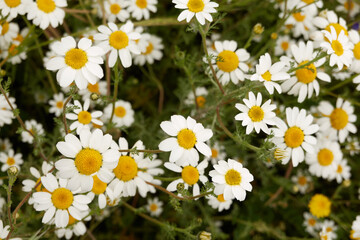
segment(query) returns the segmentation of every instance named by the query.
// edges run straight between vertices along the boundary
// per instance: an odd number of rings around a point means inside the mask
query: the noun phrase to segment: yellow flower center
[[[267,81],[271,81],[271,76],[272,76],[270,72],[268,71],[265,72],[265,73],[261,75],[264,80]]]
[[[339,164],[337,168],[336,172],[340,174],[343,172],[343,169],[341,165]]]
[[[95,83],[94,85],[89,83],[87,87],[87,88],[91,93],[95,93],[100,94],[99,89],[99,83]]]
[[[259,122],[263,120],[264,116],[264,112],[261,107],[257,106],[254,106],[249,110],[248,115],[253,122]]]
[[[348,31],[341,25],[337,23],[330,23],[325,29],[326,31],[331,32],[331,28],[329,27],[333,26],[336,31],[337,35],[339,35],[342,30],[343,30],[346,36],[348,36]]]
[[[58,209],[64,210],[67,209],[72,205],[74,197],[71,191],[65,188],[57,188],[52,194],[51,199],[54,206]]]
[[[11,8],[14,8],[18,6],[19,4],[20,6],[21,0],[4,0],[6,5]]]
[[[37,5],[40,10],[46,13],[50,13],[54,11],[56,7],[56,5],[54,1],[55,0],[37,0]]]
[[[359,60],[360,60],[360,42],[356,43],[358,44],[355,44],[353,52],[354,53],[354,57]]]
[[[116,49],[122,49],[128,46],[129,40],[129,39],[126,33],[120,30],[119,30],[112,33],[111,34],[109,38],[109,44]]]
[[[157,204],[153,203],[154,204],[151,204],[149,208],[150,208],[150,211],[155,212],[158,208]]]
[[[241,182],[241,174],[237,171],[233,169],[231,169],[227,171],[225,175],[225,180],[228,185],[239,185]]]
[[[331,164],[334,158],[334,156],[331,150],[327,149],[328,148],[324,148],[320,150],[317,156],[319,164],[322,166],[327,166]]]
[[[2,28],[1,35],[4,35],[8,32],[9,28],[9,23],[8,22],[4,22],[6,23],[2,24]]]
[[[137,176],[138,168],[137,164],[133,158],[129,156],[121,156],[119,159],[118,165],[117,166],[113,171],[116,177],[121,180],[125,182],[130,180]]]
[[[225,202],[225,200],[223,194],[221,194],[217,196],[217,200],[220,202]]]
[[[80,49],[73,48],[68,51],[67,52],[65,56],[65,62],[66,64],[74,69],[80,69],[85,66],[85,65],[88,61],[88,58],[86,52]]]
[[[183,168],[182,173],[182,178],[186,184],[192,185],[198,182],[199,178],[199,174],[198,169],[192,166],[187,166]]]
[[[215,149],[213,148],[211,149],[212,155],[211,157],[213,158],[217,158],[218,154],[218,151]]]
[[[182,147],[186,149],[190,149],[193,148],[196,143],[197,140],[195,134],[192,130],[186,129],[182,129],[178,134],[177,136],[178,144]]]
[[[311,219],[308,219],[308,224],[311,226],[315,226],[316,222],[317,221],[313,218],[309,218]]]
[[[81,111],[78,115],[78,121],[82,124],[86,125],[90,123],[92,118],[90,113],[87,111]]]
[[[299,82],[306,84],[313,82],[315,79],[317,74],[317,70],[314,64],[310,64],[300,69],[296,70],[296,76]],[[307,64],[309,61],[306,60],[302,62],[298,65],[301,66]]]
[[[9,165],[10,166],[15,164],[15,159],[11,157],[10,156],[7,160],[7,165]]]
[[[314,2],[314,0],[301,0],[307,4],[310,4]]]
[[[69,214],[69,218],[68,225],[72,225],[73,224],[78,221]]]
[[[149,54],[153,51],[154,47],[152,43],[149,43],[149,44],[146,49],[146,51],[141,54],[145,55],[148,55]]]
[[[307,178],[305,176],[301,176],[297,179],[299,180],[297,181],[299,185],[303,186],[307,184]]]
[[[98,175],[94,175],[93,178],[94,182],[93,185],[92,192],[98,195],[104,193],[107,187],[107,184],[101,181],[97,176]]]
[[[336,52],[334,53],[339,56],[343,55],[344,51],[342,44],[337,40],[333,40],[331,45],[332,49]]]
[[[220,53],[219,52],[217,64],[218,68],[225,72],[231,72],[235,70],[238,67],[239,63],[239,59],[235,52],[229,51],[230,50],[225,50]]]
[[[114,113],[117,117],[123,118],[126,114],[126,109],[124,107],[120,106],[119,106],[115,108]]]
[[[205,97],[201,96],[197,96],[196,98],[196,102],[199,108],[200,106],[200,108],[204,107],[204,106],[206,102],[206,101]]]
[[[56,107],[60,109],[64,108],[63,107],[63,101],[59,101],[57,102],[56,103]]]
[[[147,7],[147,0],[136,0],[136,4],[139,8],[143,9]]]
[[[304,134],[302,130],[298,127],[296,126],[292,126],[294,127],[290,127],[285,133],[285,137],[284,137],[286,145],[291,148],[296,148],[300,146],[303,142],[304,138]]]
[[[111,4],[110,7],[110,12],[113,14],[118,14],[120,12],[121,8],[118,4],[114,3],[115,4]]]
[[[330,115],[330,121],[333,128],[337,130],[341,130],[341,129],[345,128],[348,123],[348,114],[341,108],[335,108]]]
[[[331,203],[329,199],[325,195],[321,194],[315,194],[311,199],[308,206],[310,210],[311,214],[319,218],[326,217],[330,215],[331,209]]]
[[[190,9],[188,10],[195,13],[199,12],[203,11],[203,10],[205,6],[204,2],[202,1],[204,0],[189,0],[189,1],[187,5],[187,7]]]
[[[346,1],[344,4],[345,9],[348,10],[352,10],[354,7],[354,3],[352,1]],[[350,2],[350,6],[349,3]]]
[[[292,14],[295,20],[299,22],[300,22],[304,21],[305,17],[305,15],[303,15],[299,12],[295,13]]]
[[[93,149],[85,148],[87,149],[83,149],[76,155],[75,160],[75,165],[78,171],[82,174],[86,175],[90,175],[97,172],[101,167],[102,165],[102,156],[99,151]]]

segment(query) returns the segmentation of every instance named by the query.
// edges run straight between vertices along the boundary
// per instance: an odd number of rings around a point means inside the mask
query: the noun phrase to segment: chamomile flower
[[[8,138],[4,138],[6,139],[0,139],[0,152],[7,152],[12,148],[12,144]]]
[[[86,101],[86,99],[91,99],[91,95],[93,94],[97,94],[99,96],[105,96],[107,92],[107,85],[106,81],[99,81],[94,84],[89,83],[85,89],[79,91],[79,95],[81,95],[83,101]]]
[[[221,34],[217,33],[211,33],[210,38],[211,39],[206,39],[206,45],[208,49],[209,53],[210,54],[215,51],[216,51],[215,46],[215,41],[220,40],[221,36]]]
[[[244,71],[246,73],[249,69],[248,65],[245,62],[250,59],[250,54],[246,50],[242,48],[237,50],[237,43],[234,41],[230,41],[226,40],[222,42],[218,41],[215,41],[215,48],[217,50],[213,53],[217,58],[212,63],[215,69],[218,70],[216,74],[222,84],[225,85],[231,80],[236,85],[239,81],[244,81],[245,77]]]
[[[211,146],[211,156],[204,159],[210,160],[213,165],[217,163],[219,160],[226,159],[226,154],[225,147],[218,142],[216,140]]]
[[[55,166],[58,171],[58,176],[62,178],[69,179],[68,187],[72,190],[77,190],[81,187],[81,192],[88,192],[93,188],[94,182],[93,176],[96,175],[102,181],[106,183],[110,182],[113,179],[114,175],[112,171],[116,166],[119,154],[116,150],[109,148],[112,140],[112,136],[108,134],[104,135],[102,131],[98,129],[94,130],[91,134],[90,130],[84,129],[80,134],[80,139],[72,134],[67,134],[65,137],[65,141],[61,141],[56,144],[58,150],[65,158],[61,159],[55,163]]]
[[[326,229],[327,228],[323,226],[319,234],[320,238],[320,240],[333,240],[333,238],[330,231],[329,233]]]
[[[360,238],[360,216],[359,214],[353,222],[352,221],[351,232],[351,239],[356,239]]]
[[[205,19],[212,23],[213,19],[210,13],[215,13],[217,12],[215,8],[219,6],[219,4],[214,2],[212,2],[209,0],[172,0],[172,1],[175,5],[176,3],[175,8],[182,9],[184,9],[180,14],[177,19],[178,21],[182,21],[186,19],[187,22],[191,22],[189,21],[195,16],[197,20],[201,25],[205,25]]]
[[[77,236],[81,236],[85,234],[87,229],[85,224],[81,221],[76,221],[70,214],[69,216],[69,223],[67,228],[60,228],[55,230],[55,233],[58,238],[62,238],[65,237],[65,239],[72,239],[73,235]],[[71,218],[75,220],[70,220]]]
[[[141,35],[134,31],[134,26],[131,21],[127,21],[126,23],[119,28],[113,23],[109,21],[108,26],[102,25],[98,27],[99,33],[94,36],[94,40],[102,41],[97,45],[102,48],[107,52],[111,51],[110,52],[109,59],[108,63],[109,67],[114,67],[119,55],[119,58],[122,64],[126,69],[132,65],[132,60],[131,53],[136,54],[140,54],[140,51],[136,45],[135,40],[140,39]]]
[[[130,127],[134,121],[134,112],[131,106],[130,102],[125,101],[121,100],[119,100],[115,102],[115,107],[113,115],[112,121],[116,126],[117,127],[121,127],[123,126]],[[104,112],[104,117],[107,121],[108,120],[110,119],[113,111],[113,105],[111,102],[109,105],[105,107]]]
[[[359,13],[360,9],[360,8],[359,4],[352,0],[336,0],[342,5],[337,5],[335,9],[336,11],[340,12],[344,12],[350,16],[352,18]]]
[[[290,46],[294,44],[295,42],[295,41],[291,39],[288,35],[283,35],[285,36],[280,36],[277,38],[275,47],[274,52],[275,56],[281,56],[285,54],[286,55],[289,57],[293,56],[292,55]]]
[[[306,44],[301,41],[298,45],[292,45],[291,48],[295,61],[293,66],[300,68],[293,72],[291,78],[282,83],[281,87],[284,92],[288,92],[289,95],[293,95],[298,96],[298,101],[299,103],[303,102],[306,98],[311,98],[313,94],[314,90],[317,97],[320,91],[318,79],[326,82],[330,82],[331,80],[330,76],[323,71],[320,67],[325,63],[326,59],[325,57],[320,59],[315,62],[309,64],[313,59],[317,57],[318,52],[314,52],[313,47],[313,42],[309,40]],[[293,62],[293,60],[282,58],[282,60],[286,61]]]
[[[172,192],[177,191],[177,185],[180,183],[184,184],[184,189],[188,190],[190,186],[191,188],[192,186],[192,192],[193,196],[199,195],[200,193],[199,181],[204,184],[208,181],[208,178],[204,175],[204,171],[207,166],[208,166],[208,160],[204,160],[198,164],[183,166],[185,167],[181,167],[173,163],[166,162],[164,165],[166,168],[172,171],[179,173],[181,173],[181,178],[178,179],[173,181],[167,186],[167,190]]]
[[[231,159],[228,159],[228,161],[220,160],[217,164],[213,166],[215,170],[211,170],[209,174],[212,178],[212,180],[215,185],[214,193],[217,195],[223,194],[224,200],[230,200],[235,198],[240,201],[244,201],[246,196],[246,191],[252,192],[252,185],[250,184],[254,179],[253,175],[249,171],[248,169],[244,168],[241,163]]]
[[[355,154],[359,154],[360,150],[360,145],[359,141],[357,137],[348,137],[346,143],[345,149],[349,152],[350,156],[354,156]],[[1,139],[0,141],[0,147],[1,145]]]
[[[93,186],[91,190],[87,195],[92,201],[95,197],[96,196],[98,196],[98,205],[100,209],[102,209],[106,207],[106,199],[105,192],[107,188],[107,183],[100,180],[98,176],[96,175],[94,175],[92,176],[93,180]]]
[[[337,167],[336,169],[329,178],[330,180],[335,179],[339,185],[344,180],[349,180],[351,176],[350,170],[351,170],[350,166],[348,164],[346,159],[344,159],[337,163]]]
[[[199,108],[203,108],[205,106],[206,102],[206,98],[208,94],[208,92],[206,88],[204,87],[197,87],[195,90],[196,99],[193,92],[191,90],[184,101],[185,104],[188,105],[195,105],[195,103]],[[195,102],[196,100],[196,103]]]
[[[299,191],[301,194],[305,194],[306,192],[309,188],[311,181],[311,177],[304,173],[303,171],[299,170],[296,175],[291,177],[292,182],[294,183],[296,187]]]
[[[12,166],[18,167],[17,168],[19,171],[20,169],[20,165],[24,164],[23,163],[22,155],[21,153],[17,153],[15,154],[13,149],[10,149],[8,153],[0,152],[0,162],[2,163],[1,170],[3,172],[8,171],[6,170]]]
[[[64,102],[64,97],[63,93],[57,93],[59,94],[54,94],[54,98],[49,101],[50,106],[49,113],[54,113],[56,117],[59,117],[63,111]]]
[[[1,48],[8,48],[13,39],[17,37],[19,32],[19,27],[17,23],[4,21],[0,24],[0,44]]]
[[[56,227],[66,227],[69,222],[70,215],[77,220],[81,220],[81,211],[85,211],[89,209],[88,205],[91,201],[87,196],[83,195],[77,194],[72,190],[70,190],[72,184],[66,181],[58,180],[53,174],[49,173],[45,176],[41,177],[41,181],[44,186],[47,190],[46,192],[36,192],[33,194],[34,202],[34,207],[36,211],[46,211],[42,219],[42,223],[50,223],[54,218]]]
[[[304,220],[303,225],[305,228],[306,232],[313,236],[317,236],[317,229],[318,229],[320,224],[317,217],[313,216],[312,214],[308,212],[304,212],[303,217],[304,215]]]
[[[345,31],[344,32],[347,37],[348,34],[346,21],[342,18],[337,16],[335,12],[326,10],[324,13],[314,18],[313,22],[315,26],[322,30],[327,30],[325,31],[331,32],[331,26],[335,28],[337,36],[338,35],[339,35],[341,31]],[[321,41],[325,40],[324,35],[321,31],[316,31],[312,33],[312,38],[316,41]]]
[[[330,60],[329,64],[332,68],[335,64],[337,65],[339,70],[341,70],[344,66],[349,67],[351,63],[354,56],[352,49],[353,49],[354,45],[350,42],[348,37],[346,36],[344,31],[342,30],[338,36],[336,30],[333,26],[330,26],[331,32],[323,30],[322,32],[323,32],[328,41],[326,41],[322,42],[320,46],[330,55]]]
[[[126,9],[129,5],[129,1],[121,0],[107,0],[109,1],[104,1],[104,7],[107,19],[110,22],[115,22],[117,18],[120,22],[125,22],[130,16],[128,9]],[[101,15],[100,17],[102,17],[102,12],[103,11],[99,11],[99,12]]]
[[[100,111],[94,111],[90,113],[89,111],[90,99],[86,99],[83,106],[82,107],[81,103],[77,100],[74,101],[74,106],[77,106],[78,108],[73,110],[74,113],[68,113],[66,114],[66,118],[70,120],[77,120],[70,125],[70,129],[71,131],[76,129],[76,134],[80,134],[83,129],[90,129],[90,128],[89,124],[92,123],[97,125],[102,126],[103,124],[98,118],[102,116],[102,112]]]
[[[274,88],[276,89],[278,93],[281,93],[281,88],[279,84],[275,82],[277,81],[290,79],[290,75],[287,73],[285,69],[286,63],[281,61],[273,64],[272,63],[270,55],[267,52],[266,54],[261,56],[259,60],[259,64],[256,65],[256,73],[251,76],[250,80],[253,81],[257,81],[264,82],[265,89],[271,94],[275,93],[274,92]]]
[[[328,236],[327,240],[332,239],[337,239],[337,235],[336,232],[338,228],[335,224],[335,222],[331,220],[325,220],[319,224],[319,228],[323,229],[322,232],[326,233]],[[324,230],[325,228],[325,232]]]
[[[319,130],[319,126],[316,124],[312,124],[313,120],[312,115],[306,115],[306,111],[303,109],[299,110],[299,108],[296,107],[292,108],[286,108],[286,115],[287,123],[281,120],[277,121],[277,128],[273,129],[272,130],[274,134],[274,138],[272,138],[272,142],[276,145],[277,148],[284,149],[284,151],[288,153],[281,160],[283,164],[287,164],[291,158],[293,166],[295,167],[304,160],[304,150],[309,153],[313,153],[315,145],[317,142],[316,138],[310,135],[315,133]]]
[[[41,135],[45,132],[41,123],[38,123],[34,120],[26,120],[25,122],[25,126],[27,130],[36,135]],[[22,131],[21,134],[22,141],[25,142],[32,144],[34,139],[34,138],[30,133],[26,131]]]
[[[6,20],[10,21],[15,18],[18,16],[16,15],[24,15],[27,11],[27,9],[26,9],[29,3],[29,0],[1,0],[0,3],[1,15],[5,17],[6,16],[7,16]]]
[[[162,213],[163,209],[163,202],[158,199],[158,197],[156,197],[152,199],[149,198],[147,201],[146,209],[150,214],[152,216],[157,217]]]
[[[131,14],[133,18],[134,18],[137,20],[145,19],[146,20],[150,18],[150,12],[156,13],[155,12],[157,11],[156,4],[159,2],[156,0],[131,0],[127,9]]]
[[[49,163],[45,162],[42,163],[41,172],[35,168],[34,167],[30,167],[30,172],[32,176],[36,179],[35,181],[31,179],[26,179],[22,181],[23,186],[22,189],[25,192],[31,192],[38,182],[41,181],[41,176],[45,176],[48,173],[53,169],[53,164]],[[41,183],[35,190],[38,192],[39,191],[43,190],[43,187]]]
[[[332,131],[330,132],[335,132],[338,136],[340,143],[344,142],[349,133],[353,133],[353,134],[357,132],[357,128],[354,124],[357,118],[354,112],[354,108],[348,101],[344,101],[342,98],[338,98],[336,102],[336,108],[333,107],[329,102],[325,101],[320,102],[318,109],[323,117],[318,120],[318,124],[320,125],[320,130],[323,132]]]
[[[87,87],[88,83],[95,84],[98,80],[104,76],[103,70],[100,66],[103,62],[102,56],[104,53],[103,49],[97,46],[92,46],[92,41],[87,38],[81,38],[77,44],[73,37],[67,36],[58,41],[53,44],[53,50],[57,55],[49,60],[46,64],[46,69],[53,71],[57,71],[56,78],[61,87],[66,87],[75,81],[76,86],[81,90]]]
[[[147,41],[146,47],[144,51],[143,52],[142,50],[140,55],[135,55],[134,58],[134,64],[142,66],[146,63],[153,64],[155,60],[160,61],[163,56],[163,55],[162,51],[164,47],[162,43],[162,39],[154,35],[151,35],[147,33],[143,34],[142,37],[146,41]]]
[[[171,152],[170,155],[169,161],[173,163],[174,162],[180,166],[192,165],[196,165],[199,160],[199,155],[198,151],[207,157],[211,156],[211,150],[209,146],[205,142],[210,139],[213,135],[212,129],[205,129],[201,123],[197,123],[193,118],[189,117],[188,116],[186,120],[182,115],[171,115],[171,121],[165,121],[161,122],[160,126],[164,132],[171,136],[171,137],[164,140],[159,144],[159,149],[166,152]]]
[[[4,221],[0,220],[0,238],[2,239],[6,239],[10,231],[10,226],[8,225],[4,227],[3,222]]]
[[[322,194],[315,194],[311,199],[308,205],[308,206],[310,210],[311,214],[319,218],[326,217],[327,217],[330,215],[331,211],[331,202],[329,198]]]
[[[65,12],[62,8],[67,6],[67,0],[37,0],[34,2],[30,2],[27,7],[28,7],[27,16],[28,20],[33,20],[33,24],[39,27],[44,30],[50,25],[55,28],[62,24],[65,16]]]
[[[222,212],[224,210],[228,210],[233,202],[233,200],[232,199],[226,200],[225,201],[224,196],[225,195],[221,194],[216,197],[212,196],[209,196],[208,200],[208,204],[214,209],[216,209],[219,211],[217,212]]]
[[[350,68],[351,71],[356,73],[360,73],[360,39],[359,32],[354,30],[350,30],[349,33],[349,37],[350,41],[354,44],[353,53],[354,57]]]
[[[275,121],[276,115],[273,111],[276,107],[276,105],[272,104],[270,99],[263,104],[262,103],[262,97],[261,93],[258,93],[256,98],[253,92],[249,92],[249,99],[243,99],[245,105],[238,103],[234,106],[242,112],[235,116],[235,120],[242,121],[242,126],[246,126],[246,134],[250,134],[254,128],[257,134],[261,130],[267,134],[270,134],[270,131],[267,125],[275,125]]]
[[[4,95],[0,94],[0,127],[4,126],[4,124],[11,124],[13,119],[15,118],[14,114]],[[17,106],[15,103],[15,98],[11,97],[8,94],[7,97],[9,100],[9,101],[14,108],[18,107]]]

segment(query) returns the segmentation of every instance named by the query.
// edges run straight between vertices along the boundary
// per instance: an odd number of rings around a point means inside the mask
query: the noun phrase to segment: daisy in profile
[[[354,57],[350,68],[351,71],[356,73],[360,73],[360,36],[357,30],[350,30],[349,33],[349,37],[350,41],[354,44],[353,53]]]
[[[328,31],[323,30],[322,33],[323,32],[328,41],[322,42],[320,46],[330,55],[330,62],[329,64],[332,68],[335,64],[337,65],[339,70],[341,70],[344,66],[349,67],[351,63],[354,56],[352,49],[354,48],[354,46],[349,39],[345,34],[346,33],[342,30],[338,36],[336,30],[332,25],[330,28],[330,32]]]
[[[349,132],[355,134],[357,131],[355,124],[357,118],[354,112],[354,108],[348,101],[344,101],[342,98],[338,98],[336,102],[336,108],[333,107],[329,102],[325,101],[320,102],[318,109],[320,113],[324,116],[317,121],[320,126],[320,130],[323,132],[332,131],[330,132],[335,132],[338,137],[340,143],[344,142],[349,133]]]
[[[106,199],[105,192],[108,186],[106,182],[101,181],[97,175],[94,175],[92,176],[93,180],[93,186],[91,190],[87,195],[92,202],[96,195],[98,198],[98,205],[100,209],[102,209],[106,207]]]
[[[209,0],[173,0],[171,1],[175,4],[175,8],[182,9],[184,9],[183,10],[178,17],[177,21],[182,21],[186,19],[187,22],[191,22],[189,21],[195,16],[197,20],[201,25],[205,25],[205,19],[212,23],[213,19],[210,13],[215,13],[217,12],[215,8],[219,6],[219,4],[214,2],[212,2]]]
[[[10,21],[15,18],[19,15],[23,15],[26,14],[27,10],[28,9],[26,9],[29,3],[29,0],[0,0],[0,3],[1,15],[5,17],[6,16],[7,16],[6,20]]]
[[[47,190],[46,192],[37,192],[33,194],[34,202],[34,207],[36,211],[46,211],[42,219],[42,223],[50,223],[54,218],[55,225],[59,228],[68,226],[70,215],[77,220],[81,220],[81,211],[85,211],[89,209],[88,205],[91,201],[87,196],[83,195],[77,194],[69,188],[69,182],[66,186],[67,181],[58,180],[53,174],[49,173],[45,176],[41,177],[41,181],[44,186]]]
[[[130,127],[134,121],[134,112],[131,106],[130,102],[125,101],[121,100],[119,100],[115,102],[115,107],[112,120],[116,127],[121,127],[123,126]],[[106,120],[110,120],[113,110],[113,105],[111,102],[109,105],[105,107],[104,112],[104,117]]]
[[[0,94],[0,127],[4,126],[4,124],[11,124],[13,119],[15,118],[14,114],[4,95]],[[9,100],[9,101],[14,108],[17,108],[17,106],[15,103],[15,98],[11,97],[8,94],[7,97]]]
[[[245,104],[236,103],[235,107],[242,112],[235,116],[235,120],[242,121],[242,126],[246,126],[246,135],[250,134],[254,128],[257,134],[261,130],[267,134],[270,134],[270,131],[267,125],[275,125],[276,115],[273,111],[276,107],[276,105],[272,104],[270,99],[263,104],[262,103],[262,96],[260,91],[255,98],[254,92],[249,92],[249,99],[242,99]]]
[[[151,216],[158,217],[162,213],[163,209],[163,202],[158,199],[158,197],[156,197],[152,199],[149,198],[147,201],[146,209],[150,214]]]
[[[217,163],[219,160],[226,159],[226,154],[225,147],[222,145],[217,141],[211,145],[209,144],[211,147],[211,156],[204,159],[210,160],[213,165]]]
[[[215,170],[211,170],[209,174],[212,178],[212,181],[215,185],[214,193],[217,195],[223,194],[224,200],[230,200],[235,198],[240,201],[244,201],[246,197],[246,191],[252,192],[252,185],[250,184],[254,179],[253,175],[249,171],[248,169],[244,168],[241,163],[231,159],[228,159],[228,161],[220,160],[217,164],[213,166]]]
[[[275,56],[280,56],[285,55],[289,57],[293,56],[292,55],[290,46],[294,44],[296,42],[287,35],[283,35],[285,36],[279,36],[276,41],[275,49],[274,50]]]
[[[226,200],[225,201],[224,196],[225,195],[221,194],[216,197],[210,195],[208,198],[208,203],[213,209],[217,209],[218,211],[219,212],[223,212],[221,211],[226,210],[230,209],[231,205],[232,205],[233,201],[232,199]]]
[[[33,20],[33,24],[39,27],[44,30],[50,25],[54,28],[59,27],[57,26],[62,25],[65,15],[63,8],[67,6],[67,0],[38,0],[34,2],[31,0],[27,6],[27,20]]]
[[[115,22],[117,18],[120,22],[124,22],[131,16],[126,8],[129,6],[129,2],[124,0],[107,0],[109,1],[104,1],[104,7],[107,19],[110,22]],[[100,15],[101,18],[102,16],[102,11],[99,11]]]
[[[359,154],[360,150],[360,146],[359,139],[356,137],[350,137],[350,135],[347,139],[345,149],[349,152],[350,156],[355,156],[353,155]],[[1,145],[1,138],[0,140],[0,147]],[[1,146],[0,148],[1,150]]]
[[[300,41],[298,45],[292,45],[291,48],[293,56],[295,61],[286,57],[281,59],[288,62],[288,63],[293,62],[295,67],[300,68],[293,72],[291,78],[283,82],[281,86],[283,91],[288,93],[290,95],[298,96],[298,101],[299,103],[303,102],[306,98],[311,98],[315,90],[316,97],[319,94],[320,88],[318,80],[321,80],[326,82],[330,82],[331,80],[330,76],[324,72],[324,70],[320,67],[325,64],[326,58],[324,57],[313,63],[307,64],[317,57],[318,52],[314,52],[313,47],[313,42],[309,41],[305,44],[304,42]]]
[[[318,219],[318,218],[314,216],[310,213],[308,212],[304,212],[303,217],[304,215],[304,220],[303,225],[305,228],[306,232],[313,236],[317,236],[318,234],[317,229],[318,231],[320,223]]]
[[[181,178],[178,179],[173,181],[167,186],[167,190],[172,192],[177,191],[177,185],[180,183],[184,184],[184,189],[187,190],[191,187],[192,187],[192,192],[193,196],[199,195],[200,193],[199,181],[203,184],[205,184],[208,180],[208,179],[204,174],[205,169],[208,165],[208,160],[204,160],[198,164],[194,165],[189,165],[182,167],[179,166],[174,163],[166,162],[164,165],[166,168],[177,173],[181,173]]]
[[[108,134],[104,135],[102,131],[98,129],[94,130],[91,134],[90,130],[84,129],[80,134],[80,139],[72,134],[67,134],[65,137],[65,141],[61,141],[56,144],[58,150],[65,158],[59,160],[55,162],[55,166],[58,171],[58,176],[61,178],[69,179],[68,184],[69,189],[74,190],[78,190],[81,186],[81,192],[88,192],[93,188],[94,182],[93,176],[96,175],[102,181],[106,183],[110,182],[114,176],[112,171],[116,166],[116,162],[120,154],[115,150],[110,148],[112,136]]]
[[[341,4],[336,6],[335,10],[339,12],[344,12],[350,16],[352,18],[359,13],[360,9],[360,7],[358,3],[357,3],[353,0],[336,0]]]
[[[38,123],[34,120],[27,120],[26,119],[25,124],[26,129],[35,135],[40,135],[44,134],[44,130],[42,124]],[[22,131],[21,134],[22,141],[31,144],[33,143],[34,138],[30,133],[26,131]]]
[[[7,224],[4,228],[3,222],[4,221],[0,220],[0,238],[2,239],[6,239],[10,231],[10,226],[8,225]]]
[[[299,170],[296,175],[291,177],[292,182],[293,182],[298,190],[301,194],[305,194],[306,192],[309,188],[310,184],[312,180],[311,177],[304,173],[303,171]]]
[[[349,238],[354,239],[359,239],[360,237],[360,216],[359,214],[353,222],[352,221],[351,232],[351,237]]]
[[[132,17],[136,19],[137,20],[145,19],[146,20],[150,18],[150,12],[156,13],[155,12],[157,11],[156,4],[159,2],[156,0],[130,0],[129,6],[127,10],[131,13]]]
[[[10,149],[8,153],[7,154],[2,152],[0,152],[0,162],[2,163],[1,170],[3,172],[8,171],[6,170],[12,166],[18,167],[17,168],[19,171],[20,169],[20,165],[24,164],[23,163],[22,155],[21,153],[17,153],[15,154],[13,149]]]
[[[346,159],[344,159],[337,163],[336,171],[332,173],[332,175],[328,178],[331,180],[336,179],[337,183],[339,184],[345,180],[349,180],[351,176],[351,172],[350,171],[351,169],[349,165],[348,164]]]
[[[245,77],[244,72],[247,72],[249,69],[248,65],[245,62],[250,59],[250,54],[246,50],[242,48],[237,50],[237,43],[234,41],[230,41],[226,40],[222,42],[218,41],[215,41],[215,47],[216,51],[213,53],[216,57],[216,61],[213,61],[214,68],[218,70],[217,72],[217,76],[222,84],[225,85],[231,80],[236,85],[239,81],[244,81]]]
[[[206,102],[206,98],[208,94],[208,92],[206,88],[204,87],[197,87],[195,90],[196,99],[193,92],[191,90],[184,101],[185,104],[188,105],[194,105],[196,104],[199,108],[203,108],[205,106]]]
[[[286,63],[281,61],[274,64],[272,64],[271,58],[269,54],[267,52],[266,54],[261,56],[259,60],[259,64],[256,65],[256,73],[251,76],[250,80],[253,81],[257,81],[264,82],[265,89],[271,94],[275,93],[274,92],[274,88],[276,89],[278,93],[281,93],[281,88],[279,84],[275,82],[277,81],[290,79],[290,75],[287,73],[285,69]]]
[[[59,228],[55,230],[55,233],[58,238],[72,239],[73,235],[77,236],[81,236],[85,234],[87,229],[86,226],[83,221],[78,221],[75,219],[70,215],[69,216],[69,220],[68,227],[66,228]]]
[[[52,50],[56,53],[56,56],[50,59],[45,65],[46,69],[53,71],[57,71],[56,78],[61,87],[68,87],[74,80],[77,87],[81,90],[87,87],[88,83],[95,84],[98,80],[104,76],[103,70],[100,66],[103,62],[102,56],[104,52],[102,48],[96,46],[92,46],[92,41],[87,38],[81,38],[77,44],[72,36],[62,37],[61,41],[54,42]]]
[[[110,52],[108,64],[110,68],[114,67],[114,66],[118,58],[119,58],[124,68],[129,68],[132,64],[132,60],[131,53],[136,54],[140,54],[140,51],[136,45],[135,41],[140,39],[141,35],[134,31],[134,25],[131,21],[127,21],[126,23],[119,28],[113,23],[109,21],[108,26],[102,25],[98,27],[99,33],[94,36],[94,40],[102,41],[97,45],[102,48],[107,52],[111,51]]]
[[[316,216],[318,218],[328,217],[330,215],[331,211],[331,202],[329,198],[322,194],[315,194],[311,199],[308,205],[309,208],[312,215]]]
[[[89,130],[90,128],[90,123],[96,124],[97,125],[102,126],[103,124],[98,118],[102,116],[102,112],[101,111],[97,111],[89,112],[90,100],[91,99],[86,99],[83,106],[82,107],[81,103],[77,100],[74,101],[74,106],[78,107],[79,108],[73,110],[74,113],[68,113],[66,114],[66,118],[70,120],[77,120],[70,125],[70,129],[71,131],[76,129],[76,134],[80,134],[83,129],[85,129]]]
[[[314,148],[317,142],[316,138],[310,135],[315,133],[319,130],[319,126],[316,124],[312,124],[313,120],[312,115],[306,115],[306,111],[303,109],[299,110],[299,108],[296,107],[292,108],[286,108],[286,117],[287,123],[279,119],[277,122],[277,128],[272,129],[274,136],[271,141],[275,144],[277,148],[282,149],[287,153],[284,156],[281,160],[283,164],[287,164],[291,158],[294,167],[296,167],[300,162],[304,161],[304,150],[309,153],[314,153]]]
[[[41,176],[45,176],[48,173],[53,169],[53,164],[51,163],[44,162],[42,163],[41,172],[37,169],[34,167],[30,167],[30,172],[34,179],[36,179],[37,180],[27,179],[23,180],[22,183],[23,185],[22,190],[25,192],[31,192],[38,182],[41,181]],[[38,192],[39,191],[45,190],[42,185],[41,183],[35,190]],[[29,203],[31,202],[29,199]]]
[[[8,48],[13,39],[17,37],[19,32],[19,27],[17,23],[4,21],[0,24],[0,44],[1,48]]]
[[[146,33],[141,36],[147,41],[146,50],[142,51],[140,55],[135,55],[134,58],[134,64],[142,66],[146,63],[152,64],[156,61],[154,60],[160,61],[163,56],[163,55],[162,51],[164,47],[162,43],[162,39],[154,35],[151,35],[147,33]]]
[[[54,113],[56,117],[58,117],[62,114],[63,110],[64,102],[65,102],[63,93],[57,93],[59,94],[54,94],[54,98],[49,101],[50,106],[49,113]]]
[[[0,139],[0,152],[7,152],[12,148],[12,144],[8,138],[4,138],[6,139]]]
[[[171,136],[163,141],[159,144],[159,149],[166,152],[171,152],[170,155],[169,161],[173,163],[175,162],[180,166],[193,165],[197,165],[199,159],[199,155],[198,151],[207,157],[211,157],[211,149],[205,142],[210,139],[213,135],[212,129],[205,129],[201,123],[197,123],[193,118],[189,117],[188,116],[186,120],[182,115],[171,115],[171,121],[165,121],[161,122],[160,126],[164,132]]]

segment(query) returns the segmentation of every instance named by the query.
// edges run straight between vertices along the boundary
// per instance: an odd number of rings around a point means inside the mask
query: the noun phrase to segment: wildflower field
[[[0,0],[0,239],[119,239],[123,240],[212,239],[340,240],[347,239],[360,240],[360,150],[357,111],[360,107],[360,0],[47,0]]]

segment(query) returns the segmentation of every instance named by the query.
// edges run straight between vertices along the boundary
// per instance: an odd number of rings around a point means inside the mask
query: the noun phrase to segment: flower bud
[[[259,35],[263,33],[264,29],[264,28],[261,23],[257,23],[253,28],[253,31],[254,33]]]
[[[10,177],[15,176],[17,175],[19,171],[17,167],[15,166],[11,166],[8,170],[8,174]]]
[[[184,190],[185,186],[184,187],[184,183],[178,183],[177,186],[177,191],[181,191]]]
[[[99,99],[100,98],[99,94],[95,93],[92,93],[90,96],[91,100],[95,101]]]
[[[203,232],[200,232],[199,236],[199,240],[211,240],[211,233],[205,231],[201,231]]]

